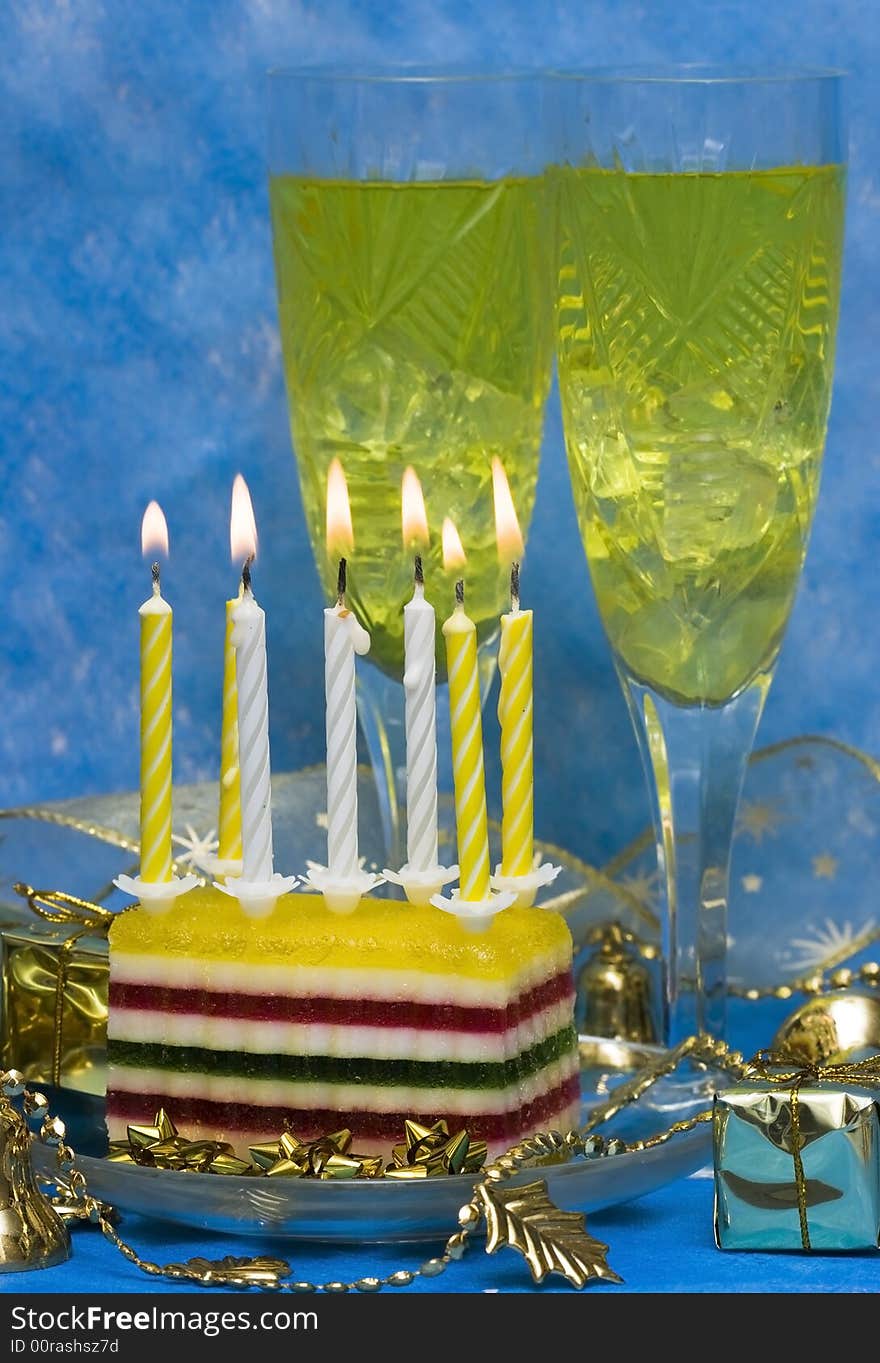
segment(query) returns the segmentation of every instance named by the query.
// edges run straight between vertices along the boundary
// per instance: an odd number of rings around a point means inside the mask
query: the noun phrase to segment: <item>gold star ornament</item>
[[[817,879],[822,879],[833,880],[836,876],[839,863],[837,859],[828,853],[823,853],[812,858],[812,865],[813,877]]]

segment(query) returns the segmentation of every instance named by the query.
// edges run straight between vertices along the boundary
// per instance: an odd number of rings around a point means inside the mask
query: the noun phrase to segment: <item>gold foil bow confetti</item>
[[[179,1171],[206,1172],[222,1175],[310,1178],[328,1181],[389,1177],[398,1181],[453,1174],[475,1174],[482,1168],[487,1156],[486,1142],[472,1140],[464,1127],[450,1135],[447,1123],[441,1119],[429,1127],[411,1118],[404,1122],[404,1140],[393,1148],[393,1161],[386,1166],[381,1155],[354,1152],[352,1132],[347,1127],[304,1142],[287,1130],[276,1138],[254,1143],[248,1147],[249,1160],[238,1158],[232,1145],[222,1140],[189,1139],[181,1135],[167,1112],[161,1108],[150,1124],[129,1124],[126,1139],[110,1141],[107,1160]]]
[[[476,1173],[483,1167],[487,1154],[487,1144],[482,1141],[472,1141],[464,1127],[450,1136],[447,1123],[441,1119],[429,1127],[409,1118],[404,1125],[404,1141],[392,1147],[393,1163],[386,1168],[386,1177],[403,1180],[449,1174]]]
[[[180,1135],[173,1121],[164,1109],[159,1109],[151,1124],[132,1124],[127,1127],[127,1139],[111,1141],[107,1158],[112,1162],[137,1164],[150,1167],[197,1172],[209,1171],[220,1174],[243,1174],[254,1172],[252,1165],[236,1158],[232,1144],[218,1140],[192,1140]]]
[[[351,1151],[352,1135],[350,1129],[342,1129],[308,1142],[302,1142],[290,1132],[285,1132],[276,1140],[257,1143],[248,1148],[255,1167],[270,1177],[308,1177],[329,1180],[373,1177],[376,1164],[382,1165],[378,1157],[357,1154]]]

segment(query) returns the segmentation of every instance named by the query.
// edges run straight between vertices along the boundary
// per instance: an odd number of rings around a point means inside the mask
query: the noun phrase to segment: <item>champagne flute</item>
[[[651,790],[665,908],[667,1039],[671,1045],[698,1031],[725,1036],[727,909],[731,843],[744,773],[801,572],[816,500],[831,390],[844,222],[845,146],[840,113],[840,76],[832,72],[742,74],[687,68],[665,73],[578,73],[556,79],[561,161],[554,175],[559,210],[558,362],[567,452],[579,523],[598,605],[635,725]]]
[[[270,194],[282,347],[292,435],[308,532],[325,593],[332,598],[337,567],[326,552],[324,520],[327,473],[334,457],[343,465],[351,500],[356,545],[349,571],[350,601],[372,638],[368,665],[359,669],[357,704],[378,785],[389,865],[402,862],[400,787],[405,770],[403,708],[403,606],[412,594],[413,557],[401,534],[401,479],[410,465],[422,482],[432,534],[423,554],[426,594],[443,618],[452,600],[452,579],[442,571],[439,529],[445,515],[458,525],[467,555],[468,608],[478,627],[484,698],[494,671],[492,644],[509,585],[495,546],[491,470],[494,457],[505,467],[523,531],[528,527],[535,495],[544,406],[552,367],[552,238],[547,209],[541,78],[536,75],[357,74],[309,69],[273,73],[270,82]],[[448,741],[440,734],[440,790],[452,790]],[[445,682],[445,654],[437,647],[438,680]],[[448,708],[440,696],[437,713],[442,727]]]

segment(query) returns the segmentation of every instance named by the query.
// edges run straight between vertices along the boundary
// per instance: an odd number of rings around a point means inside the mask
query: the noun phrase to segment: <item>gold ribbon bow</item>
[[[112,911],[92,902],[58,891],[37,890],[25,883],[19,882],[13,885],[14,891],[24,899],[33,913],[44,920],[57,925],[76,925],[78,930],[72,933],[60,944],[58,969],[54,979],[54,1018],[52,1072],[52,1084],[58,1086],[61,1081],[61,1070],[63,1054],[63,1035],[64,1003],[69,983],[69,971],[74,949],[81,938],[90,934],[106,934],[115,916]]]
[[[32,912],[47,921],[57,924],[77,924],[84,928],[100,931],[107,931],[115,915],[112,911],[94,903],[60,891],[39,891],[24,882],[16,882],[13,887],[15,893],[24,898]]]
[[[808,1222],[806,1181],[801,1152],[802,1143],[800,1119],[800,1090],[804,1083],[826,1081],[845,1084],[854,1083],[867,1087],[880,1086],[880,1056],[872,1056],[860,1061],[847,1061],[834,1064],[806,1064],[796,1068],[780,1069],[780,1058],[771,1051],[762,1050],[746,1065],[744,1077],[779,1087],[788,1087],[791,1117],[792,1153],[802,1248],[806,1251],[811,1250]]]

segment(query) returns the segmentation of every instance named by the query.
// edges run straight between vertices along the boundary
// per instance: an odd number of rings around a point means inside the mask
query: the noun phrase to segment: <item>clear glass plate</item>
[[[405,1242],[440,1238],[454,1231],[459,1208],[467,1201],[478,1176],[448,1176],[403,1183],[387,1180],[324,1181],[320,1180],[225,1176],[146,1168],[80,1155],[76,1163],[87,1177],[90,1193],[124,1211],[217,1233],[269,1236],[293,1240],[351,1243]],[[545,1178],[552,1198],[562,1209],[588,1212],[637,1198],[700,1167],[710,1157],[711,1129],[707,1123],[651,1149],[545,1166],[519,1174],[513,1183]],[[51,1109],[64,1117],[72,1144],[82,1148],[100,1142],[104,1102],[92,1096],[50,1093]],[[585,1115],[597,1096],[606,1096],[617,1075],[609,1066],[584,1064]],[[614,1045],[606,1052],[611,1065],[641,1063],[647,1054]],[[55,1152],[35,1142],[33,1159],[38,1172],[52,1176]],[[615,1122],[615,1131],[635,1135],[632,1113],[625,1129]],[[648,1127],[653,1131],[667,1123],[654,1112]],[[587,1045],[583,1059],[594,1063],[600,1057]],[[642,1134],[648,1134],[644,1122],[638,1122]]]

